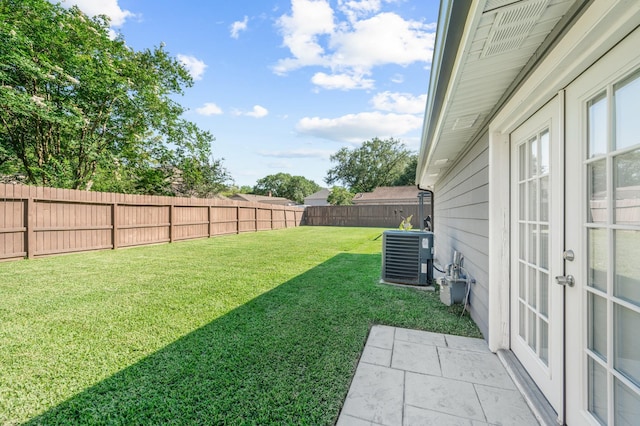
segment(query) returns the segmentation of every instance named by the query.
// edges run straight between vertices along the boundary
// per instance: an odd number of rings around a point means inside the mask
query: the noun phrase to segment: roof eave
[[[442,0],[439,13],[433,57],[431,66],[430,79],[421,140],[421,144],[416,176],[416,183],[420,189],[428,163],[429,153],[433,145],[435,128],[442,114],[442,110],[460,45],[472,4],[472,0]]]

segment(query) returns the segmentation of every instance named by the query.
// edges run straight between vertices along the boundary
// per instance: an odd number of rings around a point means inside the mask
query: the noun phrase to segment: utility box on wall
[[[431,284],[433,279],[433,246],[434,236],[432,232],[420,231],[387,230],[383,232],[382,275],[382,280],[386,282],[425,286]]]
[[[450,306],[455,303],[463,303],[465,299],[467,290],[467,279],[454,279],[450,277],[443,277],[439,279],[440,289],[440,299],[443,304]]]

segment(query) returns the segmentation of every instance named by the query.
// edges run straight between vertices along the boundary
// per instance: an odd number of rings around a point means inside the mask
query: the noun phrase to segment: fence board
[[[26,248],[24,244],[27,230],[26,225],[26,213],[24,209],[25,203],[21,195],[21,191],[16,191],[11,187],[0,189],[0,259],[6,259],[23,257],[26,253]]]
[[[304,215],[302,220],[305,225],[316,226],[336,226],[369,227],[397,228],[403,219],[413,215],[411,222],[414,228],[419,228],[419,205],[415,204],[400,204],[398,205],[362,205],[340,206],[309,206],[304,211]],[[424,210],[425,217],[432,214],[431,204],[425,203]]]
[[[303,208],[287,207],[222,199],[195,199],[108,193],[100,193],[18,185],[0,184],[0,260],[6,260],[82,251],[108,249],[222,235],[299,226],[303,218]]]

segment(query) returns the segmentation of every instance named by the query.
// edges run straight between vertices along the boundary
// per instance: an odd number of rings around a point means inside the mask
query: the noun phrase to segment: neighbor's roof
[[[235,200],[263,203],[288,206],[297,205],[294,201],[281,197],[273,197],[261,195],[247,194],[235,194],[229,198]]]
[[[359,193],[354,196],[353,201],[354,204],[418,204],[418,194],[423,191],[412,185],[410,186],[380,187],[374,189],[374,191],[365,193]]]
[[[329,189],[324,188],[306,197],[303,198],[306,200],[326,200],[329,195],[331,194],[331,190]]]
[[[430,188],[453,165],[468,143],[479,137],[503,104],[514,92],[527,71],[534,68],[555,41],[557,34],[568,27],[589,2],[574,0],[528,0],[515,2],[511,0],[442,0],[437,29],[416,179],[416,183],[423,188]]]

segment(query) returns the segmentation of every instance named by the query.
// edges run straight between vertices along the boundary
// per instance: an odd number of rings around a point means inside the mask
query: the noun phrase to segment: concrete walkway
[[[370,333],[338,421],[337,426],[384,425],[392,426],[403,425],[471,426],[498,425],[540,425],[537,421],[498,357],[490,352],[484,340],[384,326],[374,326]]]

